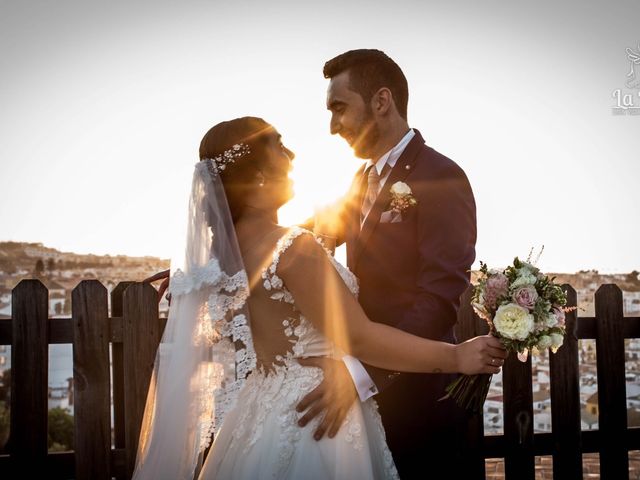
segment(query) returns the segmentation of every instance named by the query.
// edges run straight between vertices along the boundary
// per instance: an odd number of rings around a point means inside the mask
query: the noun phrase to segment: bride
[[[322,369],[301,365],[298,360],[307,357],[352,355],[371,365],[397,371],[428,372],[497,373],[506,354],[495,337],[483,336],[455,345],[429,340],[368,320],[357,302],[358,282],[351,272],[335,261],[312,232],[299,228],[284,228],[277,224],[277,210],[293,196],[289,174],[294,154],[283,145],[277,130],[260,118],[244,117],[216,125],[204,136],[200,148],[200,161],[195,168],[189,209],[184,260],[172,264],[170,291],[172,303],[167,324],[157,353],[141,430],[134,479],[370,479],[398,478],[374,399],[353,405],[335,437],[313,440],[314,421],[300,428],[295,407],[304,394],[322,382]]]

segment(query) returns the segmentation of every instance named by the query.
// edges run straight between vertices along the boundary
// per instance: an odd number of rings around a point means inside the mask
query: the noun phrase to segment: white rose
[[[552,343],[551,348],[554,353],[562,346],[564,337],[561,334],[557,333],[553,333],[550,335]]]
[[[556,316],[553,312],[551,312],[547,314],[545,319],[544,324],[547,328],[551,328],[556,326],[558,324],[558,320]]]
[[[402,182],[395,182],[391,187],[390,192],[395,195],[409,195],[412,193],[411,189],[406,183]]]
[[[533,331],[534,325],[534,317],[527,310],[514,303],[510,303],[505,305],[500,306],[496,312],[493,322],[496,329],[502,336],[510,339],[525,340],[529,334]]]
[[[540,350],[545,350],[551,347],[552,345],[552,339],[549,335],[544,335],[539,338],[539,340],[537,344],[537,348]]]

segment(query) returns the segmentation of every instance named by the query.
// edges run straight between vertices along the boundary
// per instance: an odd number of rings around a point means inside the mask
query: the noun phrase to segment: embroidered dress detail
[[[290,305],[292,310],[279,322],[279,329],[289,348],[276,354],[269,364],[258,364],[255,370],[249,374],[236,403],[236,408],[228,414],[210,453],[211,459],[205,464],[201,478],[361,478],[363,471],[373,470],[365,478],[393,479],[398,478],[391,454],[384,440],[385,436],[375,400],[353,404],[336,438],[316,442],[312,435],[320,420],[316,418],[303,428],[297,424],[301,414],[296,411],[296,406],[303,397],[323,381],[323,372],[320,368],[302,366],[297,360],[304,357],[319,356],[341,358],[343,353],[331,342],[296,308],[295,299],[277,273],[280,259],[300,235],[312,235],[322,245],[310,231],[296,227],[289,230],[277,243],[270,262],[261,272],[261,282],[254,288],[263,288],[271,300]],[[336,261],[327,250],[328,257],[354,295],[358,294],[358,283],[354,274]],[[337,451],[344,451],[345,458],[336,461],[342,463],[347,470],[326,471]],[[348,475],[349,471],[360,472],[360,477]],[[260,467],[253,465],[253,461],[261,463]],[[338,441],[338,448],[330,445]],[[335,477],[336,472],[342,472],[341,476]]]

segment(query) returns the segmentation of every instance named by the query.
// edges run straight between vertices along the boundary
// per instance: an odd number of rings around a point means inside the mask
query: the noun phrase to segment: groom
[[[328,80],[327,107],[331,113],[330,131],[347,140],[357,157],[367,161],[355,176],[350,192],[338,211],[333,231],[325,231],[316,223],[316,232],[336,237],[338,244],[346,242],[348,266],[360,280],[359,302],[371,320],[391,325],[422,337],[455,343],[453,328],[456,322],[460,296],[469,285],[469,270],[475,258],[476,222],[474,197],[465,173],[456,163],[426,145],[422,135],[407,124],[408,85],[403,72],[393,60],[379,50],[352,50],[329,60],[324,67],[324,75]],[[354,358],[346,357],[341,361],[326,359],[306,359],[302,363],[323,367],[326,379],[302,400],[296,409],[304,413],[299,422],[303,426],[316,416],[322,419],[314,437],[334,436],[352,403],[375,395],[386,432],[387,439],[401,478],[446,478],[461,470],[459,449],[464,425],[464,413],[450,401],[438,401],[444,394],[446,386],[455,376],[440,374],[399,374],[364,365]]]

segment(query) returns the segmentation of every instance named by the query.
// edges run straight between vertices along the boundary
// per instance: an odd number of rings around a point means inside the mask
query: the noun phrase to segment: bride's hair
[[[267,142],[269,133],[273,132],[273,127],[263,119],[255,117],[243,117],[219,123],[210,129],[204,136],[200,144],[199,155],[201,160],[218,156],[231,149],[238,144],[244,144],[249,147],[250,153],[243,155],[225,168],[220,174],[234,224],[238,220],[242,213],[244,206],[244,198],[249,190],[255,187],[257,173],[265,171],[268,167],[269,156],[267,150]]]

